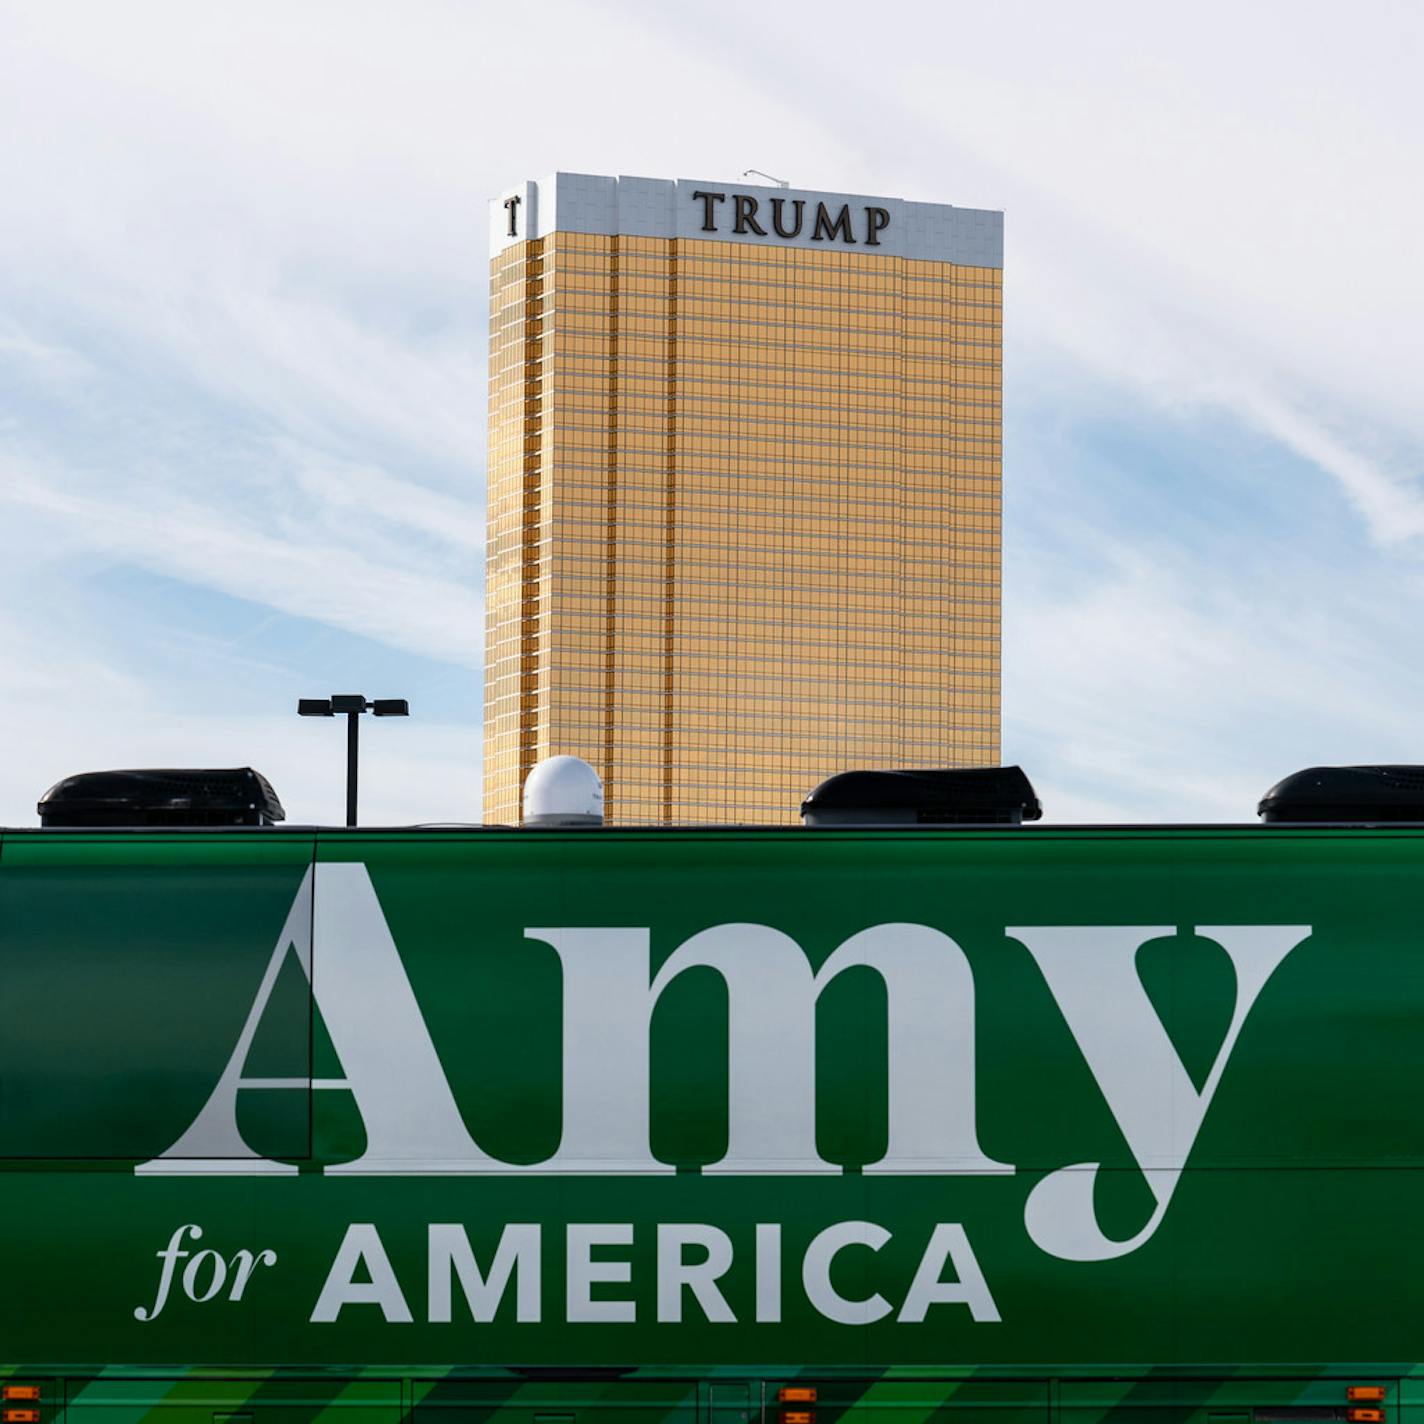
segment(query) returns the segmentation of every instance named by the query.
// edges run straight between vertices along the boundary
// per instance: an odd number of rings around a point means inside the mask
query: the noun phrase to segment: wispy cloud
[[[303,535],[291,529],[292,517],[256,519],[163,489],[156,503],[154,486],[123,485],[113,494],[81,493],[72,488],[72,467],[62,474],[47,466],[0,453],[0,504],[47,517],[74,535],[87,530],[88,553],[110,560],[121,560],[384,641],[423,655],[476,665],[480,604],[469,583],[419,570],[409,548],[400,562],[380,561],[366,556],[346,519],[346,539],[335,538],[326,521],[314,518]],[[429,533],[442,501],[417,489],[404,516],[381,513],[383,545],[401,548],[387,526],[422,527]],[[330,497],[330,475],[308,471],[296,479],[319,492],[318,506],[347,515],[356,501]],[[382,476],[376,482],[383,496],[399,495],[399,483]],[[475,556],[467,542],[459,546],[473,564]]]
[[[678,6],[552,3],[535,11],[426,0],[401,12],[373,3],[63,5],[0,0],[0,126],[12,139],[0,148],[0,533],[10,686],[23,692],[17,743],[42,762],[60,742],[103,756],[208,756],[258,730],[282,759],[309,728],[163,710],[134,670],[141,633],[162,635],[163,607],[128,638],[99,615],[116,572],[148,571],[192,592],[271,609],[262,633],[272,665],[299,667],[314,625],[461,676],[479,664],[484,384],[484,196],[519,176],[560,169],[733,176],[752,164],[812,184],[1006,208],[1007,232],[1007,738],[1072,815],[1241,815],[1284,760],[1410,754],[1421,686],[1397,648],[1424,609],[1423,277],[1413,248],[1424,219],[1419,13],[1401,4],[1203,4],[1179,13],[1127,3],[946,7],[898,0],[874,12],[837,0]],[[474,698],[461,726],[413,728],[409,784],[459,784],[477,742]],[[107,691],[110,742],[68,711],[65,688],[79,680]],[[294,753],[283,767],[299,800],[322,804],[328,775]],[[30,819],[26,798],[0,784],[0,819]],[[232,678],[270,678],[270,668],[234,660]],[[537,75],[510,58],[538,52]]]

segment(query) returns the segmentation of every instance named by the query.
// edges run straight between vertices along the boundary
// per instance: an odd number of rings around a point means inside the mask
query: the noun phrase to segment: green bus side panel
[[[1327,1370],[1332,1410],[1351,1362],[1389,1378],[1424,1356],[1424,873],[1424,836],[1410,832],[1147,832],[995,833],[339,834],[308,836],[75,837],[9,834],[0,853],[0,1282],[0,1354],[65,1376],[68,1364],[249,1369],[363,1365],[453,1373],[408,1402],[433,1420],[571,1424],[595,1414],[735,1424],[742,1409],[772,1421],[771,1381],[820,1377],[816,1424],[846,1415],[1094,1424],[1260,1424],[1268,1403],[1311,1408],[1310,1375]],[[595,1151],[634,1125],[626,1171],[558,1163],[571,1138],[569,1094],[581,1097]],[[952,1119],[976,1161],[909,1158],[884,1173],[886,1152]],[[614,1027],[604,1059],[569,1059],[573,1019]],[[1278,941],[1276,959],[1240,1016],[1243,973],[1261,933]],[[204,1112],[210,1141],[245,1153],[174,1153]],[[1070,931],[1071,960],[1055,982],[1042,930]],[[604,1371],[598,1383],[504,1376],[548,1367]],[[1282,1381],[1256,1396],[1235,1372],[1266,1370]],[[254,1413],[235,1393],[202,1415]],[[574,938],[601,969],[577,980]],[[234,1084],[223,1136],[220,1083]]]
[[[403,1382],[399,1379],[308,1380],[287,1377],[236,1379],[205,1378],[69,1380],[65,1415],[67,1424],[337,1424],[400,1424],[404,1414]]]
[[[699,1409],[699,1384],[694,1381],[650,1381],[631,1379],[593,1379],[585,1380],[519,1380],[490,1383],[467,1380],[449,1380],[418,1392],[413,1412],[414,1424],[713,1424]],[[720,1395],[714,1424],[743,1424],[738,1417],[751,1409],[751,1386],[744,1381],[738,1385],[700,1386],[707,1402]],[[728,1395],[733,1397],[733,1409],[725,1406]]]
[[[3,975],[3,1029],[0,1033],[0,1154],[11,1159],[139,1159],[165,1152],[197,1116],[229,1056],[312,857],[312,842],[291,837],[131,837],[115,840],[11,835],[0,852],[0,971]],[[253,1075],[307,1079],[310,1074],[310,1006],[307,984],[295,961],[275,992],[248,1064]],[[258,1150],[297,1158],[309,1154],[309,1091],[274,1092],[244,1105],[244,1124]]]

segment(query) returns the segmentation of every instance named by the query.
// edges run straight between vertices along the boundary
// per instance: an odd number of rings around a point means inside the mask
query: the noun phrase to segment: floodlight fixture
[[[346,826],[355,827],[357,823],[358,756],[359,716],[370,710],[376,717],[405,717],[409,715],[409,705],[407,699],[381,699],[369,702],[363,694],[334,694],[328,699],[298,699],[298,715],[327,717],[346,715],[347,725]]]

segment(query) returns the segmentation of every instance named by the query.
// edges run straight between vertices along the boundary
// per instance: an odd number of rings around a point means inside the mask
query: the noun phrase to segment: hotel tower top
[[[491,333],[485,760],[485,818],[517,821],[522,781],[536,760],[562,752],[586,757],[604,776],[609,819],[621,822],[794,822],[800,800],[821,778],[851,767],[986,765],[999,759],[999,687],[1002,214],[943,205],[735,183],[559,174],[511,188],[490,203]]]
[[[767,243],[813,250],[841,247],[887,256],[1002,268],[1002,213],[896,199],[689,180],[670,180],[561,173],[514,187],[490,204],[490,247],[492,260],[513,244],[559,232],[685,240],[712,239],[756,245]]]

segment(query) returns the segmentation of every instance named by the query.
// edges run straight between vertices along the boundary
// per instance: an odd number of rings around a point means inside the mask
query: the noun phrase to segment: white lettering
[[[891,1240],[891,1233],[873,1222],[847,1221],[826,1228],[811,1241],[803,1261],[803,1285],[807,1298],[816,1310],[826,1318],[841,1324],[858,1325],[873,1323],[888,1314],[893,1307],[878,1293],[862,1300],[850,1299],[840,1294],[832,1284],[831,1273],[834,1258],[843,1249],[850,1246],[863,1246],[876,1252]]]
[[[1267,980],[1288,954],[1312,933],[1310,926],[1198,926],[1195,932],[1220,944],[1230,957],[1238,981],[1233,1016],[1200,1093],[1195,1089],[1147,995],[1136,968],[1136,954],[1144,943],[1176,933],[1171,926],[1058,927],[1038,926],[1006,929],[1032,953],[1156,1201],[1147,1225],[1126,1241],[1111,1240],[1099,1227],[1093,1206],[1094,1185],[1101,1163],[1079,1163],[1052,1171],[1034,1187],[1026,1202],[1025,1225],[1032,1240],[1044,1251],[1067,1261],[1101,1261],[1125,1255],[1149,1240],[1161,1222],[1246,1018]]]
[[[954,1222],[935,1225],[899,1309],[868,1285],[879,1265],[871,1257],[846,1264],[842,1254],[855,1246],[876,1254],[892,1240],[891,1232],[876,1223],[852,1219],[828,1225],[811,1239],[802,1261],[801,1281],[807,1302],[823,1317],[840,1325],[865,1325],[892,1317],[900,1324],[923,1324],[933,1305],[962,1305],[975,1323],[998,1323],[1000,1312],[963,1227]],[[480,1269],[463,1224],[434,1222],[428,1226],[428,1288],[425,1317],[430,1324],[450,1324],[455,1316],[453,1281],[458,1281],[474,1324],[497,1321],[513,1289],[514,1323],[541,1324],[541,1226],[530,1223],[505,1224],[486,1268]],[[657,1223],[654,1289],[658,1324],[680,1325],[701,1318],[714,1325],[738,1323],[724,1286],[734,1271],[734,1234],[708,1223]],[[569,1324],[635,1324],[637,1319],[634,1268],[635,1226],[630,1223],[569,1223],[566,1227],[566,1281],[564,1319]],[[347,1228],[309,1318],[312,1323],[335,1323],[346,1306],[376,1306],[388,1323],[410,1323],[413,1316],[375,1224],[354,1222]],[[762,1324],[782,1320],[782,1225],[758,1222],[754,1227],[755,1319]],[[241,1252],[227,1264],[211,1250],[196,1253],[183,1275],[184,1290],[197,1302],[212,1300],[241,1257],[250,1274],[250,1253]],[[623,1287],[621,1297],[595,1296],[595,1288]],[[613,1258],[594,1253],[621,1247]],[[177,1232],[168,1253],[179,1249]]]
[[[257,1265],[274,1265],[277,1259],[276,1251],[265,1248],[255,1253],[245,1248],[237,1250],[227,1262],[215,1250],[205,1249],[191,1256],[181,1275],[182,1292],[195,1303],[204,1304],[215,1299],[230,1278],[232,1284],[227,1296],[228,1302],[240,1302]],[[203,1237],[203,1230],[194,1223],[177,1228],[166,1247],[155,1253],[163,1264],[154,1304],[147,1309],[135,1308],[134,1317],[145,1324],[159,1315],[167,1302],[179,1260],[189,1257],[190,1253],[182,1247],[183,1237],[190,1236],[195,1242]],[[200,1285],[203,1270],[210,1274],[207,1286]]]
[[[865,1176],[1014,1172],[982,1151],[976,1135],[975,985],[967,958],[953,938],[921,924],[884,923],[849,936],[816,971],[795,939],[769,926],[730,922],[691,935],[651,974],[651,932],[645,928],[527,929],[556,952],[563,972],[563,1125],[558,1150],[544,1163],[511,1165],[482,1151],[465,1126],[364,864],[336,863],[313,868],[302,880],[225,1068],[196,1118],[165,1153],[135,1169],[141,1173],[296,1173],[296,1166],[262,1157],[244,1141],[238,1123],[241,1092],[348,1090],[364,1123],[366,1147],[358,1159],[325,1168],[332,1175],[584,1174],[667,1175],[676,1169],[653,1157],[649,1138],[651,1025],[659,998],[684,971],[710,967],[725,983],[728,1005],[727,1150],[706,1175],[828,1175],[843,1170],[822,1158],[816,1145],[816,1003],[823,990],[847,969],[871,968],[886,986],[888,1035],[886,1152],[863,1168]],[[1008,929],[1032,954],[1150,1190],[1155,1206],[1146,1224],[1124,1241],[1107,1237],[1094,1214],[1094,1186],[1101,1162],[1077,1162],[1049,1172],[1028,1194],[1024,1220],[1032,1241],[1061,1260],[1098,1261],[1127,1254],[1152,1237],[1168,1207],[1248,1014],[1274,969],[1311,933],[1308,925],[1200,927],[1222,945],[1236,971],[1233,1016],[1200,1092],[1193,1085],[1136,972],[1136,955],[1144,943],[1175,932],[1162,926],[1034,926]],[[296,957],[346,1076],[323,1080],[248,1077],[245,1064],[288,956]],[[485,1278],[472,1260],[467,1239],[431,1237],[430,1309],[449,1311],[450,1273],[458,1274],[473,1315],[496,1308],[513,1274],[517,1312],[537,1309],[537,1243],[517,1235],[504,1238]],[[222,1291],[230,1269],[220,1256],[184,1249],[187,1226],[158,1255],[162,1265],[154,1301],[133,1314],[146,1323],[164,1309],[178,1279],[189,1298],[208,1301]],[[584,1298],[593,1320],[632,1318],[632,1300],[592,1301],[590,1283],[627,1281],[627,1262],[592,1263],[586,1248],[570,1236],[571,1309]],[[776,1227],[764,1224],[756,1236],[756,1317],[770,1324],[781,1315],[781,1243]],[[724,1305],[709,1266],[685,1267],[675,1266],[711,1320]],[[232,1258],[231,1298],[239,1300],[261,1256]],[[835,1311],[885,1302],[837,1302],[826,1275],[825,1297]],[[591,1274],[579,1276],[578,1248]]]
[[[470,1137],[455,1103],[364,864],[334,863],[315,867],[303,880],[227,1067],[198,1117],[166,1153],[135,1168],[142,1174],[248,1173],[293,1174],[298,1168],[259,1157],[242,1139],[237,1122],[237,1092],[342,1089],[351,1091],[365,1126],[367,1145],[361,1158],[325,1169],[332,1175],[498,1172],[512,1169],[481,1151]],[[245,1060],[286,957],[294,951],[347,1077],[327,1080],[244,1078]],[[315,938],[322,946],[321,972],[313,982],[310,925],[314,913]]]
[[[878,972],[886,987],[888,1006],[888,1144],[884,1157],[863,1167],[865,1175],[899,1175],[981,1173],[1012,1174],[1015,1168],[987,1157],[979,1148],[976,1131],[975,990],[969,962],[958,944],[945,934],[919,924],[879,924],[850,937],[830,956],[816,976],[817,992],[844,969],[862,965]]]
[[[631,1263],[627,1261],[593,1261],[592,1250],[594,1246],[631,1246],[635,1238],[632,1224],[602,1223],[580,1224],[569,1223],[566,1234],[566,1318],[569,1323],[633,1323],[636,1318],[636,1305],[632,1300],[593,1299],[592,1288],[595,1283],[624,1284],[631,1282]]]
[[[654,1160],[649,1149],[649,1050],[648,1046],[649,932],[646,928],[526,929],[525,937],[546,942],[558,952],[563,974],[563,1011],[562,1134],[557,1154],[536,1167],[539,1173],[646,1175],[674,1173],[675,1167]]]
[[[820,1159],[815,1142],[814,1073],[815,994],[810,963],[797,943],[779,930],[752,924],[733,924],[708,929],[692,936],[666,960],[653,982],[651,996],[644,996],[644,1017],[650,1015],[653,1002],[678,974],[694,967],[715,969],[726,983],[728,1003],[728,1148],[723,1158],[703,1168],[703,1174],[827,1174],[841,1169]]]
[[[755,1229],[755,1273],[756,1317],[757,1323],[779,1323],[781,1319],[782,1283],[781,1226],[775,1223],[759,1223]]]
[[[451,1322],[451,1273],[457,1274],[474,1322],[493,1321],[512,1275],[516,1277],[515,1319],[520,1323],[537,1323],[541,1317],[541,1233],[538,1224],[506,1224],[486,1277],[477,1266],[464,1228],[458,1224],[431,1224],[428,1229],[428,1284],[427,1319],[434,1324]]]
[[[1001,1317],[963,1228],[960,1224],[940,1223],[935,1227],[897,1317],[901,1323],[918,1323],[924,1321],[930,1304],[966,1304],[975,1322],[999,1322]],[[945,1282],[941,1277],[947,1261],[953,1266],[957,1279]]]
[[[187,1224],[175,1229],[166,1247],[155,1253],[162,1264],[157,1292],[153,1305],[146,1310],[141,1307],[133,1309],[134,1317],[141,1322],[148,1323],[154,1320],[162,1311],[167,1301],[177,1262],[190,1254],[180,1246],[184,1236],[190,1234],[194,1241],[201,1239],[203,1233],[201,1228],[195,1224]]]
[[[975,1123],[974,993],[971,969],[959,945],[939,931],[915,924],[886,924],[852,935],[815,973],[799,944],[778,930],[756,924],[727,924],[694,934],[671,955],[648,987],[649,933],[642,929],[526,929],[526,937],[548,942],[559,954],[564,973],[564,1124],[560,1150],[535,1171],[647,1173],[672,1171],[651,1157],[648,1142],[649,1041],[653,1007],[674,978],[693,967],[713,968],[727,984],[729,1023],[728,1149],[722,1159],[703,1168],[705,1174],[832,1174],[842,1169],[821,1159],[815,1144],[815,1005],[820,992],[840,973],[852,967],[872,967],[885,982],[889,1006],[889,1136],[885,1157],[865,1168],[868,1174],[1012,1173],[1012,1166],[988,1158],[978,1147]]]
[[[262,1157],[244,1141],[237,1124],[238,1091],[262,1084],[269,1088],[309,1091],[308,1079],[250,1080],[243,1077],[246,1059],[281,970],[290,954],[295,954],[305,976],[310,980],[313,869],[304,875],[270,957],[252,1005],[226,1067],[198,1115],[176,1142],[156,1159],[135,1166],[139,1175],[221,1173],[296,1175],[299,1168]]]
[[[375,1226],[370,1223],[353,1223],[348,1227],[310,1317],[311,1323],[330,1323],[336,1321],[343,1305],[376,1304],[388,1323],[411,1323],[412,1315]],[[356,1270],[363,1265],[370,1279],[362,1283],[354,1279]]]
[[[678,1323],[682,1322],[682,1295],[684,1289],[690,1290],[708,1321],[712,1323],[735,1323],[735,1317],[716,1283],[732,1264],[733,1250],[730,1238],[722,1231],[712,1226],[697,1224],[659,1224],[657,1228],[657,1318],[659,1322]],[[705,1254],[701,1262],[689,1263],[684,1260],[683,1248],[689,1245],[700,1248]]]
[[[235,1302],[242,1300],[247,1284],[257,1265],[273,1266],[277,1260],[277,1253],[268,1247],[258,1251],[255,1256],[251,1251],[244,1249],[237,1251],[229,1264],[232,1272],[233,1286],[228,1299]]]
[[[196,1253],[189,1261],[183,1273],[183,1289],[188,1298],[198,1303],[207,1303],[220,1291],[226,1280],[227,1268],[223,1259],[215,1250],[205,1249]],[[200,1289],[198,1283],[205,1264],[210,1268],[210,1278],[206,1289]]]

